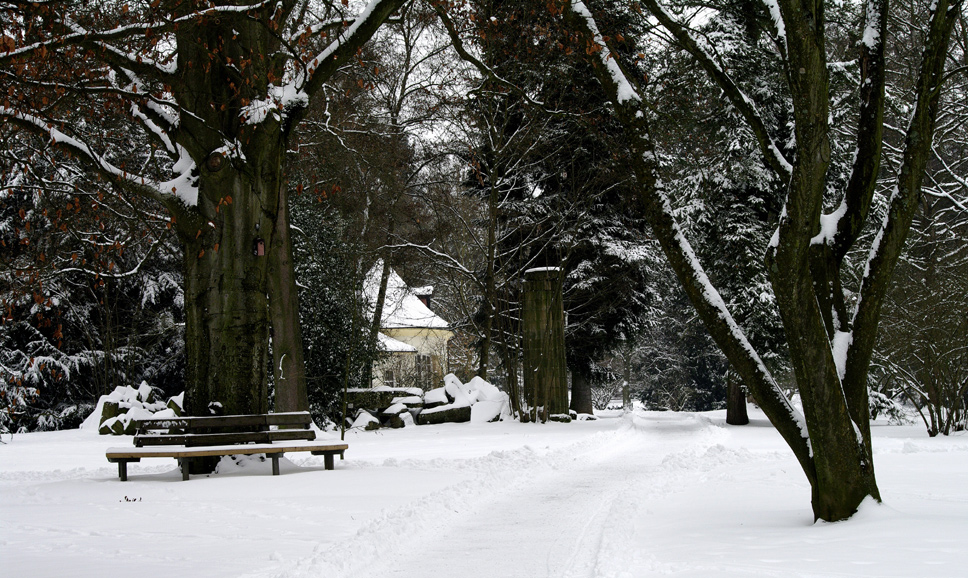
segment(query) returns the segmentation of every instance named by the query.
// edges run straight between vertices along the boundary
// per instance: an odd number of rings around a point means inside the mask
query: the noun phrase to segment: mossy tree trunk
[[[178,141],[196,163],[198,203],[175,214],[175,226],[184,245],[187,370],[185,410],[190,415],[208,415],[211,404],[220,404],[222,414],[263,413],[268,409],[267,379],[270,356],[269,264],[272,245],[286,242],[277,235],[278,227],[288,227],[281,210],[286,129],[279,116],[249,125],[243,113],[244,106],[262,96],[260,90],[269,84],[273,66],[265,56],[280,47],[266,25],[271,16],[264,11],[253,18],[230,14],[188,21],[175,32],[179,66],[173,96],[184,113],[177,133]],[[271,267],[278,273],[282,262]]]
[[[288,191],[284,183],[281,189],[272,241],[268,248],[268,288],[272,351],[272,370],[274,381],[274,412],[309,411],[309,406],[303,343],[300,322],[298,293],[293,258],[292,233],[289,224]]]
[[[223,413],[262,413],[268,410],[267,375],[272,371],[276,388],[276,410],[295,411],[308,409],[303,349],[284,172],[284,158],[288,139],[306,112],[311,95],[364,43],[403,0],[384,1],[359,22],[354,34],[338,39],[330,58],[315,64],[301,87],[304,94],[288,101],[267,91],[285,78],[287,63],[279,32],[295,14],[296,3],[288,1],[241,12],[225,11],[209,17],[189,18],[175,29],[179,66],[173,86],[176,103],[184,111],[175,138],[194,160],[198,177],[198,205],[175,211],[175,225],[185,246],[186,349],[189,353],[186,380],[186,409],[189,414],[205,415],[213,403],[221,404]],[[263,118],[253,118],[252,103],[262,101],[270,108]]]

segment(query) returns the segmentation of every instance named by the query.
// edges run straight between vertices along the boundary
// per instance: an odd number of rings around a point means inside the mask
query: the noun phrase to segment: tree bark
[[[523,298],[523,322],[524,379],[525,399],[534,418],[546,421],[549,415],[563,414],[568,412],[567,383],[564,338],[564,316],[562,295],[561,272],[560,268],[531,269],[525,273],[525,284]],[[536,413],[539,407],[542,413]]]
[[[633,407],[631,396],[631,375],[632,353],[632,347],[626,346],[622,352],[623,364],[623,381],[622,388],[623,412],[627,413],[632,411]]]
[[[726,419],[726,423],[730,425],[747,425],[749,421],[746,398],[745,392],[740,381],[736,379],[732,372],[728,372],[728,379],[727,410]]]
[[[511,407],[513,414],[523,421],[525,415],[522,410],[522,399],[521,390],[518,373],[518,353],[515,343],[516,340],[514,335],[503,326],[507,323],[501,323],[503,330],[503,339],[500,344],[501,346],[501,357],[509,396],[511,399]]]
[[[272,244],[268,249],[269,267],[268,288],[271,322],[275,412],[309,411],[308,395],[299,309],[298,292],[294,267],[292,238],[289,221],[288,192],[284,184],[279,192],[279,203]]]
[[[233,198],[232,205],[223,205],[213,221],[196,232],[180,231],[186,247],[184,257],[185,272],[186,348],[187,353],[185,410],[187,415],[210,415],[212,411],[228,414],[266,413],[268,407],[267,374],[269,354],[269,311],[267,298],[267,258],[254,255],[256,239],[272,235],[272,221],[265,219],[261,195],[254,191],[253,183],[227,166],[217,173],[203,176],[200,192],[210,188]],[[211,200],[200,194],[199,204],[204,208]]]

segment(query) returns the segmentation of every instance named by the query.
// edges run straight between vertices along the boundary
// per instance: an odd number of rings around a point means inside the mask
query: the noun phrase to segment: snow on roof
[[[388,336],[382,333],[378,333],[378,346],[380,350],[393,353],[406,352],[417,352],[416,347]]]
[[[562,268],[554,266],[550,266],[548,267],[539,267],[527,269],[525,273],[539,272],[560,271]]]
[[[447,321],[438,316],[425,305],[418,297],[414,289],[409,287],[391,267],[388,279],[386,293],[381,322],[381,327],[385,329],[404,328],[433,328],[446,329],[450,326]],[[368,308],[372,315],[378,295],[383,265],[382,260],[378,260],[370,270],[364,283],[364,296],[368,304]]]

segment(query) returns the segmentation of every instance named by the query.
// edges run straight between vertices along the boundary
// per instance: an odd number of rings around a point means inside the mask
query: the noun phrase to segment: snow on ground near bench
[[[758,412],[751,427],[725,427],[721,411],[706,414],[638,413],[629,418],[610,413],[597,421],[566,424],[446,424],[389,431],[349,433],[347,459],[325,472],[322,457],[292,454],[277,478],[270,475],[271,463],[247,460],[219,475],[182,482],[172,459],[153,459],[129,465],[130,482],[119,483],[116,466],[105,461],[103,449],[120,441],[81,430],[18,435],[0,447],[0,576],[36,577],[134,575],[145,578],[179,576],[230,577],[457,576],[464,578],[568,576],[789,576],[967,577],[968,568],[968,434],[930,440],[921,426],[875,426],[875,461],[885,505],[866,504],[851,522],[813,525],[807,485],[790,451]]]

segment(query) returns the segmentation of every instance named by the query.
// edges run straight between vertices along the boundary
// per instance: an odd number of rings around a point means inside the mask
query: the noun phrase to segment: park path
[[[464,488],[449,488],[435,502],[448,504],[427,515],[427,501],[388,516],[388,527],[375,527],[318,555],[316,563],[309,561],[278,576],[360,576],[488,578],[566,578],[624,576],[633,567],[639,568],[651,556],[642,553],[636,537],[639,525],[645,522],[638,511],[641,496],[653,499],[688,483],[701,455],[728,434],[693,414],[670,414],[667,419],[653,417],[646,422],[629,417],[627,427],[589,443],[535,457],[534,464],[523,466],[517,461],[503,470],[483,472],[480,480],[462,483]]]

